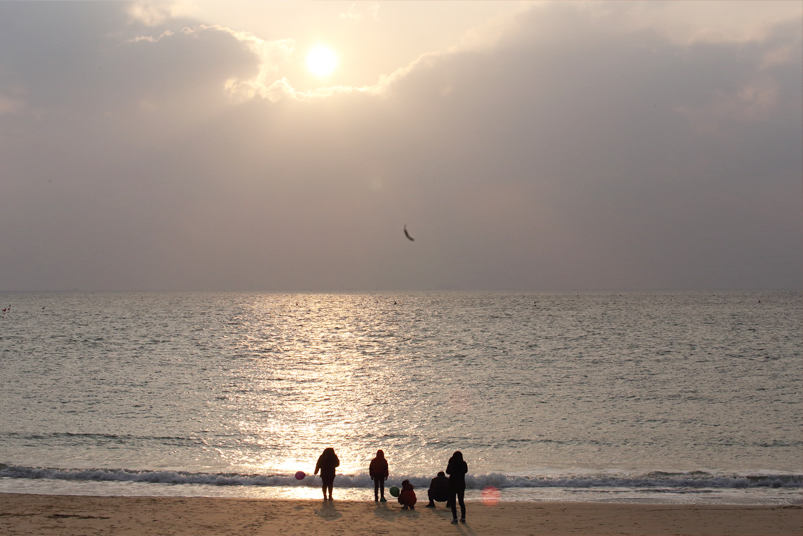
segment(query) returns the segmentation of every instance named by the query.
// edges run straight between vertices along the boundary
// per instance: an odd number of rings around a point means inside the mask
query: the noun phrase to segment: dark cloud
[[[129,21],[123,3],[64,3],[49,11],[37,3],[2,3],[0,17],[0,97],[20,103],[0,110],[0,250],[0,288],[327,290],[394,289],[799,288],[802,265],[801,219],[801,34],[799,26],[778,26],[762,41],[677,44],[655,31],[626,31],[605,16],[559,3],[522,13],[495,45],[423,57],[379,95],[347,91],[321,99],[231,100],[225,82],[255,77],[260,57],[229,31],[187,20],[146,27]],[[417,242],[406,241],[401,229],[405,222]]]

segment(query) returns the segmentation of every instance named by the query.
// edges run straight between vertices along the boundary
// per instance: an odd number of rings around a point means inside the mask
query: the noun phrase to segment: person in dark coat
[[[446,473],[449,474],[449,499],[453,516],[453,524],[458,524],[456,503],[459,502],[461,513],[461,522],[465,523],[466,511],[464,499],[464,495],[466,486],[465,477],[468,471],[467,463],[463,459],[461,451],[456,451],[450,459],[447,466]]]
[[[428,492],[429,503],[425,506],[428,508],[435,508],[435,501],[442,502],[449,500],[449,480],[443,471],[440,471],[435,478],[432,479],[427,494]]]
[[[388,463],[384,456],[384,452],[382,450],[378,450],[375,457],[371,462],[369,466],[369,477],[374,481],[375,502],[380,501],[380,493],[381,495],[381,502],[386,502],[384,495],[384,483],[389,475],[389,470]]]
[[[328,487],[329,499],[331,502],[332,498],[333,483],[335,476],[335,468],[339,466],[339,460],[333,448],[326,448],[318,459],[314,473],[317,475],[319,469],[321,473],[323,497],[326,501],[326,493]]]
[[[414,506],[417,500],[414,490],[414,486],[407,480],[402,481],[402,488],[398,498],[398,502],[403,505],[401,509],[414,509]]]

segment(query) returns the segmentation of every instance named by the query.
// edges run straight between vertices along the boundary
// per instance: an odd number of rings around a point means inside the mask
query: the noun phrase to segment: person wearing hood
[[[374,484],[375,502],[386,502],[384,495],[384,484],[389,475],[389,469],[387,460],[385,459],[383,450],[378,450],[375,457],[371,462],[369,466],[369,477],[373,480]]]
[[[326,501],[327,488],[329,495],[328,500],[332,501],[333,482],[335,477],[335,468],[339,466],[339,460],[333,448],[330,447],[325,449],[317,462],[314,474],[317,476],[319,469],[321,473],[323,496]]]
[[[446,473],[449,474],[449,500],[453,516],[452,524],[458,524],[457,513],[457,502],[459,501],[461,516],[460,522],[466,523],[466,511],[464,499],[464,495],[466,486],[465,477],[468,471],[467,463],[463,460],[463,456],[460,451],[456,451],[450,459],[447,466]]]
[[[413,510],[414,506],[417,501],[416,495],[414,491],[414,486],[407,480],[402,481],[402,488],[399,495],[398,500],[399,503],[402,504],[402,509],[409,509]]]

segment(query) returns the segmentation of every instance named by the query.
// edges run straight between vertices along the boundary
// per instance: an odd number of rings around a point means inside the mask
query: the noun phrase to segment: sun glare
[[[317,46],[311,50],[307,57],[307,65],[310,71],[315,75],[319,77],[323,77],[332,73],[337,65],[337,58],[333,51],[327,47],[323,46]]]

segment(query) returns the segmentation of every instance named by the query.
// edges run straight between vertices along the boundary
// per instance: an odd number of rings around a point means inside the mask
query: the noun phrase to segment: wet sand
[[[615,535],[803,535],[803,510],[798,506],[669,505],[643,504],[521,502],[501,502],[493,506],[468,502],[467,524],[451,525],[451,512],[440,503],[435,510],[426,508],[423,501],[412,511],[403,511],[396,502],[385,503],[342,501],[203,498],[53,496],[27,494],[0,494],[0,535],[224,535],[375,535],[404,536],[427,535]]]

